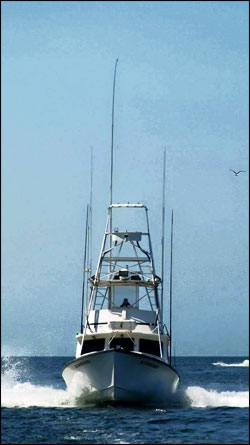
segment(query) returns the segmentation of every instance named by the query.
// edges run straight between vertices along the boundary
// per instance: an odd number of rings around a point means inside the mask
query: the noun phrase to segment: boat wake
[[[51,386],[42,386],[36,385],[28,381],[22,382],[20,369],[21,363],[18,362],[14,363],[10,363],[7,356],[3,360],[5,369],[2,375],[1,396],[2,407],[11,408],[25,408],[33,406],[46,407],[53,407],[74,406],[74,402],[68,392],[60,389],[56,389]],[[25,374],[25,369],[22,369],[22,373]]]
[[[207,390],[201,387],[197,386],[190,386],[185,390],[187,398],[189,399],[191,407],[199,408],[218,407],[233,407],[244,408],[249,407],[249,391],[224,391],[220,392],[215,390]]]
[[[5,365],[5,369],[2,378],[2,407],[9,408],[47,407],[62,408],[85,407],[84,403],[76,397],[77,391],[75,387],[71,389],[58,389],[51,386],[42,386],[36,385],[28,381],[20,382],[20,368],[18,368],[18,363]],[[220,407],[238,407],[242,408],[249,407],[249,391],[225,391],[221,392],[213,390],[207,390],[198,386],[190,386],[185,389],[179,390],[171,401],[169,406],[179,408],[188,407],[197,408]]]
[[[227,363],[221,362],[211,363],[215,366],[226,367],[249,367],[249,360],[245,359],[247,360],[242,361],[244,362],[238,363],[233,363],[229,364]]]

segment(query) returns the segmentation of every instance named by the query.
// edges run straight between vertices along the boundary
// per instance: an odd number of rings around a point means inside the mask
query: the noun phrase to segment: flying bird
[[[234,172],[235,176],[240,176],[238,175],[242,172],[246,172],[247,171],[243,171],[241,170],[237,172],[231,169],[229,170],[233,172]]]

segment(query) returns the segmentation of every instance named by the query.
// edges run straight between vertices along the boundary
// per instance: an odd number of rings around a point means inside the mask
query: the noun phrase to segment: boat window
[[[122,286],[118,285],[120,286],[114,286],[112,290],[113,297],[112,300],[112,306],[116,307],[120,307],[124,304],[124,300],[128,301],[128,304],[125,305],[128,307],[138,307],[138,287],[136,286]]]
[[[134,344],[133,340],[129,338],[124,338],[125,337],[121,338],[115,338],[111,341],[110,346],[111,349],[117,349],[121,348],[129,351],[133,351],[134,349]]]
[[[126,268],[125,270],[121,269],[119,272],[119,277],[128,278],[129,276],[129,272]]]
[[[140,339],[139,344],[139,351],[142,352],[158,356],[160,356],[160,352],[159,341],[150,340]]]
[[[131,280],[141,280],[141,277],[139,275],[135,274],[134,274],[132,275],[131,276]]]
[[[105,339],[93,339],[91,340],[86,340],[84,341],[81,353],[81,355],[86,353],[91,352],[97,351],[104,350],[105,343]]]

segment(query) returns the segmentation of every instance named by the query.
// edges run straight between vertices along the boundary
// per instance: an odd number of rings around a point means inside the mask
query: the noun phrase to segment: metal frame
[[[158,286],[161,286],[161,280],[156,276],[154,262],[150,233],[149,226],[148,210],[146,206],[142,204],[131,204],[111,204],[108,209],[109,211],[105,230],[95,275],[90,278],[91,289],[87,314],[88,315],[90,310],[104,308],[105,302],[109,302],[108,307],[112,308],[112,294],[111,289],[115,286],[135,286],[138,290],[137,305],[142,299],[147,298],[151,311],[156,310],[158,316],[162,322],[162,316],[159,304],[158,291]],[[114,208],[131,208],[144,209],[146,218],[147,232],[128,232],[128,234],[139,233],[142,239],[142,243],[146,240],[147,247],[142,247],[138,241],[121,239],[121,242],[112,241],[112,235],[123,234],[127,232],[113,232],[109,232],[111,211]],[[139,276],[141,280],[130,280],[126,281],[115,280],[114,277],[122,267],[126,267],[129,262],[128,270],[131,274],[135,274]],[[125,244],[131,246],[131,251],[134,255],[122,257],[122,249]],[[145,293],[141,296],[139,291],[143,286]],[[139,256],[139,252],[144,254],[144,256]],[[109,240],[109,248],[106,247]]]

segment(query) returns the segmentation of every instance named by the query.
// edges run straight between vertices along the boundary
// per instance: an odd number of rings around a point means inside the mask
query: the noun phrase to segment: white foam
[[[245,359],[247,360],[242,361],[244,362],[238,363],[233,363],[229,364],[227,363],[221,362],[211,363],[215,366],[228,367],[249,367],[249,360]]]
[[[186,388],[186,394],[189,400],[192,407],[204,408],[211,407],[221,407],[225,406],[230,407],[237,407],[244,408],[249,407],[249,391],[228,391],[220,392],[213,390],[207,390],[201,387],[194,386]]]
[[[19,381],[21,365],[21,361],[11,365],[9,357],[4,357],[3,360],[6,368],[2,376],[1,399],[2,407],[12,408],[17,407],[25,407],[25,408],[33,406],[52,407],[56,407],[75,406],[75,397],[67,390],[62,390],[47,386],[43,386],[35,385],[29,382],[20,383]]]
[[[17,384],[10,388],[5,388],[3,385],[2,392],[2,407],[6,407],[10,408],[17,407],[25,407],[25,408],[33,406],[48,407],[57,407],[74,406],[74,402],[70,400],[70,395],[64,390],[55,389],[51,387],[31,385],[33,384],[26,382],[27,383]]]

